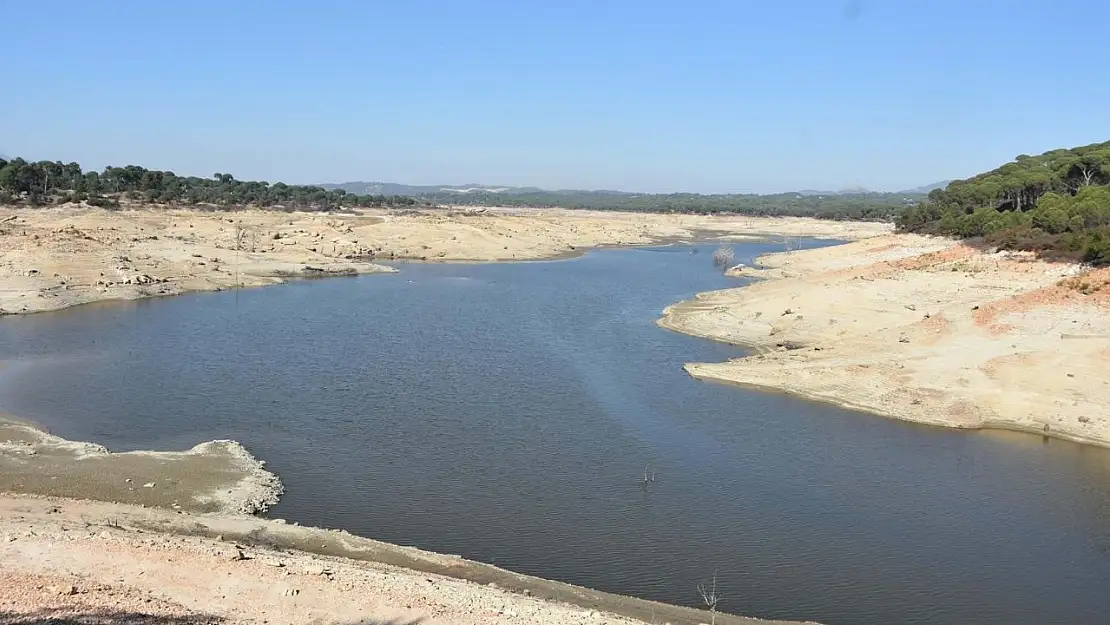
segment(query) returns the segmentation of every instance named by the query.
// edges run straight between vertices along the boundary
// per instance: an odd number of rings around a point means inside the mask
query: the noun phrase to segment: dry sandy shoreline
[[[694,377],[774,390],[907,421],[956,428],[993,428],[1027,432],[1110,447],[1110,368],[1110,269],[1091,271],[1077,265],[1039,261],[1027,254],[993,253],[949,240],[899,234],[876,237],[830,248],[769,255],[759,260],[766,268],[739,272],[768,279],[745,287],[699,294],[695,299],[669,306],[658,323],[666,328],[700,337],[752,347],[756,354],[727,363],[689,363],[685,369]]]
[[[489,565],[316,528],[305,528],[243,515],[196,515],[111,503],[0,494],[0,623],[25,624],[60,621],[85,624],[132,623],[171,625],[190,623],[263,624],[273,625],[422,623],[426,625],[482,625],[531,623],[553,625],[659,623],[690,625],[711,620],[706,612],[624,597],[508,572]],[[789,625],[782,621],[767,621],[718,614],[720,625]]]
[[[39,209],[0,207],[0,314],[20,314],[56,310],[95,301],[121,300],[276,284],[291,278],[359,274],[393,271],[377,262],[402,259],[448,262],[555,259],[569,257],[593,247],[649,244],[661,241],[688,240],[700,234],[725,238],[761,236],[810,236],[852,240],[889,231],[886,224],[833,222],[808,219],[678,215],[539,209],[481,209],[371,210],[346,214],[290,213],[251,210],[220,212],[141,207],[112,211],[69,205]]]

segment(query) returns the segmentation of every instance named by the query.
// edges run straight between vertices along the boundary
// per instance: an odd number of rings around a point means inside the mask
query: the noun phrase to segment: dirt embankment
[[[297,527],[247,516],[183,514],[112,503],[0,496],[0,624],[29,625],[41,623],[175,625],[195,624],[344,625],[348,624],[501,625],[530,623],[548,625],[595,625],[645,622],[687,625],[711,621],[709,613],[614,595],[512,573],[487,565],[320,529]],[[715,622],[724,625],[786,625],[719,614]]]
[[[948,240],[900,234],[882,236],[835,247],[771,255],[761,258],[764,269],[741,272],[769,278],[747,287],[707,293],[668,308],[659,323],[668,329],[754,348],[756,355],[723,363],[686,365],[687,372],[696,377],[773,389],[904,420],[958,428],[997,428],[1033,432],[1087,443],[1110,445],[1110,330],[1110,269],[1090,271],[1076,265],[1043,262],[1022,253],[991,253]]]
[[[846,223],[801,219],[778,219],[556,210],[440,209],[393,211],[365,211],[354,214],[286,213],[270,211],[210,212],[145,208],[111,211],[75,206],[39,209],[0,207],[0,315],[55,310],[93,301],[137,298],[275,284],[293,278],[361,274],[393,270],[376,262],[400,259],[451,261],[527,260],[564,257],[594,246],[646,244],[667,240],[689,239],[698,234],[717,236],[813,236],[854,240],[890,230],[886,224]]]

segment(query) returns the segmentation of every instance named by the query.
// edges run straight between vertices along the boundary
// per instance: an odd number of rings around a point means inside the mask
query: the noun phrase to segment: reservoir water
[[[1110,623],[1110,452],[1027,435],[951,431],[907,424],[775,394],[693,381],[681,369],[686,361],[718,361],[743,354],[740,349],[664,331],[654,324],[663,307],[701,291],[743,284],[713,270],[710,246],[679,246],[599,251],[574,260],[510,264],[406,264],[398,274],[295,283],[280,287],[101,305],[0,321],[0,410],[38,421],[65,438],[103,443],[113,450],[185,448],[216,437],[239,440],[283,479],[288,492],[270,515],[487,561],[512,570],[641,597],[697,606],[697,584],[717,574],[724,611],[768,618],[810,619],[833,625]],[[746,242],[735,247],[740,262],[781,246]],[[645,466],[656,478],[644,487]]]

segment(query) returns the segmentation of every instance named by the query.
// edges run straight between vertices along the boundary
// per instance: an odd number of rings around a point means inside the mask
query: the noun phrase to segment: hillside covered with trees
[[[140,166],[106,167],[102,172],[82,170],[80,164],[45,161],[29,162],[19,157],[9,161],[0,159],[0,204],[22,203],[31,206],[71,202],[86,202],[91,205],[111,208],[119,206],[122,199],[153,204],[214,209],[229,209],[249,206],[312,211],[351,207],[410,206],[418,202],[407,196],[363,195],[350,194],[341,189],[325,189],[321,187],[259,181],[241,181],[226,173],[216,173],[211,178],[183,177],[168,171],[148,170]]]
[[[964,237],[983,237],[986,242],[1007,249],[1037,251],[1049,257],[1068,258],[1099,264],[1110,264],[1110,141],[1073,148],[1053,150],[1037,156],[1019,155],[1015,160],[996,169],[965,180],[952,181],[946,188],[929,192],[928,202],[906,209],[898,219],[899,228],[905,231]]]

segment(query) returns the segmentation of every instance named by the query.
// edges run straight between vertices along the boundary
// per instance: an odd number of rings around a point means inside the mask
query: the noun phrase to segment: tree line
[[[924,194],[884,193],[845,193],[841,194],[787,193],[767,195],[745,194],[697,194],[693,193],[645,194],[605,191],[556,191],[531,190],[505,193],[483,191],[464,193],[427,193],[419,196],[437,203],[490,206],[560,208],[670,213],[727,213],[757,216],[785,216],[814,217],[823,219],[889,221],[898,216],[906,206],[925,199]]]
[[[340,189],[325,189],[317,186],[237,180],[229,173],[216,173],[210,178],[177,175],[170,171],[149,170],[139,166],[107,167],[102,171],[83,171],[79,164],[46,161],[30,162],[20,158],[9,160],[0,159],[0,204],[21,203],[32,206],[71,202],[85,202],[91,205],[110,208],[119,207],[121,199],[152,204],[195,206],[214,208],[258,207],[313,211],[355,207],[410,206],[417,204],[417,200],[408,196],[365,195],[352,194]]]
[[[32,206],[80,201],[95,206],[118,207],[122,201],[216,209],[250,206],[291,210],[326,210],[336,208],[456,204],[487,206],[586,209],[668,213],[739,214],[758,216],[792,216],[839,220],[894,220],[907,207],[925,199],[925,195],[908,193],[784,193],[768,195],[744,194],[648,194],[607,191],[548,191],[537,189],[524,189],[501,193],[486,191],[466,193],[433,192],[416,195],[361,194],[335,186],[296,185],[238,180],[228,173],[216,173],[210,178],[178,176],[170,171],[149,170],[139,166],[107,167],[102,171],[84,171],[78,163],[54,161],[30,162],[19,157],[8,161],[0,158],[0,204],[20,203]]]
[[[897,220],[900,230],[968,238],[982,236],[987,243],[1003,248],[1035,251],[1050,257],[1073,259],[1098,264],[1110,264],[1110,145],[1109,141],[1074,148],[1053,150],[1037,156],[1019,155],[1015,160],[996,169],[965,180],[953,181],[944,189],[930,191],[927,202],[904,211]]]

